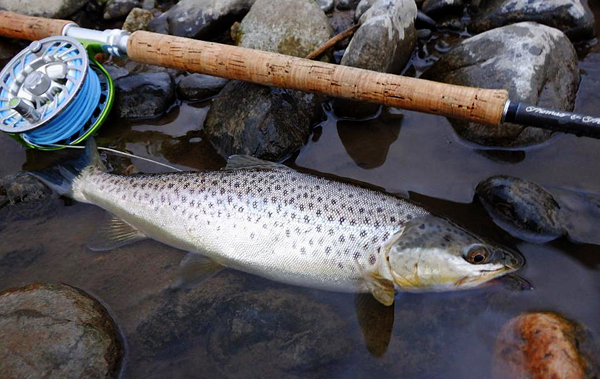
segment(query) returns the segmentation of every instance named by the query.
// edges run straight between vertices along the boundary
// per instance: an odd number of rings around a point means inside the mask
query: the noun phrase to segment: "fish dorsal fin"
[[[387,350],[390,343],[394,320],[394,306],[386,306],[376,299],[369,293],[361,293],[355,295],[355,305],[358,322],[364,337],[364,341],[368,351],[374,356],[378,357],[382,357]]]
[[[100,225],[92,238],[88,243],[88,248],[94,251],[106,251],[121,247],[147,238],[144,234],[137,229],[118,217],[111,214],[111,217]]]
[[[227,163],[225,170],[230,170],[249,169],[253,168],[272,169],[289,169],[288,167],[282,164],[268,161],[246,155],[233,155],[228,158]]]
[[[226,267],[211,259],[197,253],[188,253],[182,260],[180,264],[180,274],[178,279],[173,286],[175,288],[191,288],[203,281],[215,275]]]

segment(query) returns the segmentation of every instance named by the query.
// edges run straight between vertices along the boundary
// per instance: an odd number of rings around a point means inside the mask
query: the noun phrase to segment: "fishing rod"
[[[107,73],[93,58],[84,59],[84,51],[91,55],[100,51],[115,56],[126,56],[134,61],[270,86],[316,93],[360,101],[372,102],[403,109],[443,116],[494,126],[507,122],[585,136],[600,138],[600,118],[551,109],[510,101],[507,90],[473,88],[378,72],[245,48],[143,31],[131,33],[117,29],[101,31],[82,28],[71,21],[26,16],[6,11],[0,11],[0,35],[34,41],[30,46],[16,56],[0,74],[0,130],[7,132],[30,148],[53,149],[52,144],[76,144],[93,134],[106,117],[114,97],[114,89]]]

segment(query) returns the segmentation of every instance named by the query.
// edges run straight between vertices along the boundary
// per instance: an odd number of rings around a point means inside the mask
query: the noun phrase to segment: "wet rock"
[[[20,173],[9,175],[0,180],[0,224],[52,214],[58,209],[57,198],[48,187],[32,176],[26,173]]]
[[[419,29],[417,32],[418,39],[427,40],[431,37],[432,33],[431,29]]]
[[[163,115],[175,100],[175,85],[173,80],[169,74],[165,72],[153,72],[147,73],[131,74],[120,78],[114,81],[116,92],[115,107],[119,116],[125,118],[146,118],[157,117]]]
[[[509,176],[494,176],[479,183],[476,189],[477,195],[495,223],[512,235],[518,238],[535,243],[543,243],[567,234],[570,240],[580,243],[600,244],[600,237],[597,232],[600,225],[600,195],[587,192],[557,187],[551,187],[545,188],[532,182]]]
[[[5,378],[40,378],[44,377],[81,378],[117,378],[122,355],[122,349],[114,322],[108,313],[100,303],[81,290],[62,284],[34,284],[26,287],[12,288],[0,292],[0,363],[0,370]]]
[[[196,101],[206,99],[219,93],[219,92],[229,81],[229,79],[221,78],[208,75],[198,74],[190,74],[180,78],[177,84],[177,93],[179,98],[186,100]]]
[[[235,154],[250,154],[264,159],[279,160],[289,155],[305,144],[310,133],[312,125],[321,120],[322,111],[319,98],[315,95],[260,86],[246,83],[229,82],[215,100],[207,116],[205,123],[205,130],[218,152],[224,156]],[[330,36],[330,28],[324,13],[313,0],[280,0],[275,3],[268,0],[257,0],[252,9],[241,23],[238,41],[240,46],[303,57],[328,40]]]
[[[321,116],[322,112],[319,102],[315,95],[301,92],[284,90],[256,85],[244,82],[232,81],[226,85],[214,102],[206,118],[204,129],[213,145],[222,156],[228,156],[234,154],[244,154],[251,155],[268,160],[277,161],[292,154],[305,144],[310,134],[312,124]]]
[[[136,0],[111,0],[106,4],[103,16],[105,20],[112,20],[125,18],[130,12],[133,8],[137,8],[141,7],[141,3]]]
[[[241,22],[237,41],[239,46],[260,50],[280,53],[293,56],[304,57],[330,39],[331,31],[325,14],[313,0],[281,0],[274,2],[267,0],[257,0],[251,10]]]
[[[417,18],[415,24],[417,28],[424,28],[435,29],[437,25],[436,21],[421,11],[417,11]]]
[[[337,122],[337,130],[339,138],[345,149],[348,154],[359,167],[367,170],[377,168],[385,163],[390,147],[397,139],[400,132],[403,115],[394,109],[384,108],[379,117],[365,121],[341,120]]]
[[[128,15],[124,23],[123,24],[122,29],[127,31],[132,32],[139,30],[146,30],[148,24],[154,17],[153,13],[148,10],[140,8],[133,8]]]
[[[337,9],[344,10],[346,10],[354,8],[358,4],[360,0],[338,0],[337,5]]]
[[[65,18],[82,8],[90,0],[55,0],[51,1],[35,0],[21,0],[17,1],[13,0],[0,0],[0,7],[10,11],[30,16],[36,16],[50,18]]]
[[[358,4],[355,11],[355,19],[356,21],[360,20],[360,18],[374,3],[378,1],[379,0],[361,0]]]
[[[574,379],[593,378],[598,376],[596,363],[592,362],[596,354],[589,333],[581,326],[551,312],[538,312],[519,315],[508,322],[501,330],[496,342],[493,375],[494,379],[565,378]]]
[[[334,9],[334,5],[335,5],[333,0],[315,0],[317,1],[317,3],[322,10],[327,13],[332,11]]]
[[[446,54],[427,71],[423,77],[437,81],[466,86],[486,88],[504,88],[508,90],[511,100],[534,104],[544,107],[563,110],[572,110],[579,82],[579,71],[577,67],[577,56],[574,48],[566,36],[559,30],[535,23],[525,22],[494,29],[463,41]],[[492,127],[470,122],[450,120],[456,132],[464,138],[476,143],[493,146],[522,146],[541,142],[551,137],[551,132],[540,129],[511,124],[504,124],[500,127]]]
[[[565,233],[561,220],[561,207],[551,194],[535,183],[517,178],[506,176],[494,176],[479,183],[476,188],[477,195],[486,209],[493,218],[494,222],[513,235],[524,240],[541,243],[557,238]]]
[[[249,11],[255,0],[182,0],[163,14],[152,21],[148,25],[148,30],[155,32],[199,39],[205,39],[216,30],[221,28],[225,30],[234,19],[240,17]]]
[[[313,301],[309,298],[298,296],[291,297],[284,291],[273,290],[265,292],[250,292],[231,297],[221,304],[218,323],[208,331],[208,353],[216,361],[226,377],[239,370],[236,368],[251,360],[267,361],[268,357],[277,356],[278,358],[270,361],[269,368],[282,372],[301,372],[312,370],[345,356],[352,348],[344,344],[343,327],[344,323],[326,307]],[[258,377],[264,368],[258,368],[254,374],[246,373],[247,376]]]
[[[586,3],[579,0],[487,0],[482,2],[469,28],[471,32],[478,33],[498,27],[523,21],[533,21],[560,29],[570,38],[574,40],[593,38],[594,32],[594,17]]]
[[[422,4],[421,10],[426,14],[430,16],[445,15],[449,13],[453,13],[462,12],[466,4],[463,0],[427,0]]]
[[[380,0],[375,3],[362,15],[360,20],[361,26],[355,33],[341,61],[342,65],[357,67],[380,72],[399,73],[409,60],[417,40],[417,34],[414,24],[417,12],[416,6],[413,0]],[[373,104],[337,99],[334,102],[334,109],[338,115],[358,118],[373,115],[380,106]]]
[[[132,345],[138,346],[144,357],[144,365],[152,364],[166,357],[170,359],[184,357],[192,350],[191,359],[197,359],[201,356],[206,366],[213,369],[212,377],[242,378],[255,377],[324,377],[313,374],[334,361],[346,357],[354,348],[347,331],[349,323],[329,305],[323,304],[305,294],[304,290],[255,280],[246,275],[227,270],[189,290],[180,290],[160,298],[161,306],[140,323],[134,334]],[[149,377],[142,372],[134,377]],[[176,372],[173,377],[183,377]],[[257,365],[250,362],[262,362]]]

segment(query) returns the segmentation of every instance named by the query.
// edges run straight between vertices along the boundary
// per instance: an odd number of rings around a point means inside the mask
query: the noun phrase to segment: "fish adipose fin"
[[[204,256],[197,253],[188,253],[182,260],[180,264],[180,276],[173,286],[175,288],[191,288],[203,281],[215,275],[226,267]]]
[[[99,226],[95,234],[88,243],[88,248],[94,251],[106,251],[118,248],[147,238],[144,234],[126,222],[116,216],[111,215],[110,219]]]
[[[386,306],[374,298],[371,294],[365,293],[355,295],[355,305],[358,322],[362,332],[367,349],[374,357],[382,357],[387,350],[390,343],[394,320],[394,306]]]
[[[262,160],[251,156],[245,155],[233,155],[228,158],[226,167],[224,169],[226,170],[253,169],[291,169],[283,164]]]
[[[74,198],[73,190],[73,183],[81,172],[87,167],[92,166],[106,172],[106,168],[102,162],[98,152],[97,146],[93,138],[89,138],[86,144],[85,153],[78,158],[42,171],[28,173],[40,180],[58,194]]]

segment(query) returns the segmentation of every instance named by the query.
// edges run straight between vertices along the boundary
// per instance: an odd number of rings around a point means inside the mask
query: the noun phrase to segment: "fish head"
[[[396,285],[406,291],[447,291],[474,287],[498,277],[516,271],[524,264],[524,259],[519,253],[483,240],[446,219],[430,215],[411,220],[389,243],[386,251],[387,257],[382,262],[387,265],[386,269]]]

